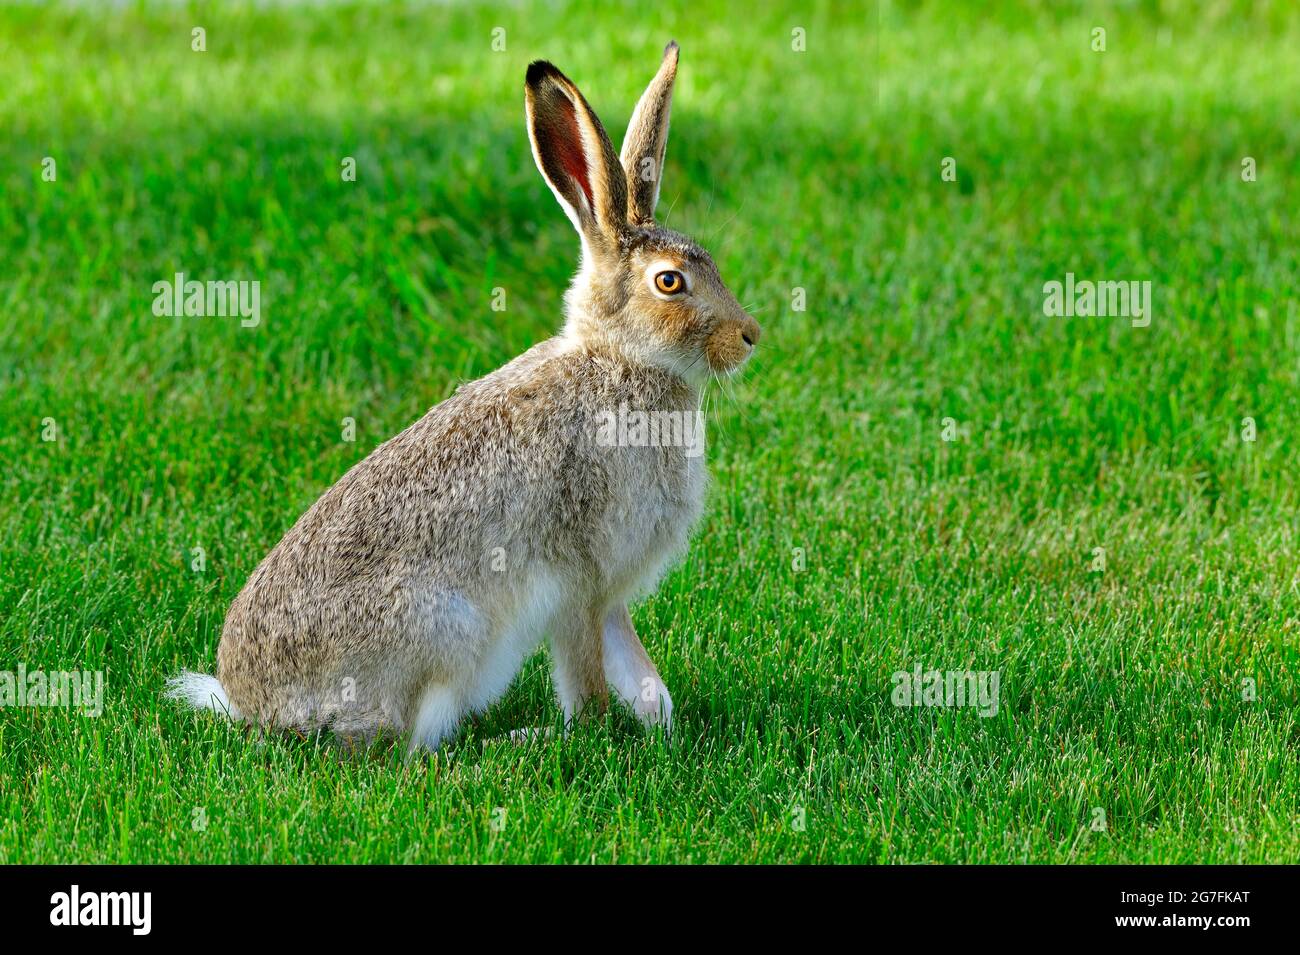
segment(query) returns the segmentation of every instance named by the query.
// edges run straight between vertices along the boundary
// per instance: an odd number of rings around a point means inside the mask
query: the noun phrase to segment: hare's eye
[[[685,278],[679,271],[667,270],[655,274],[654,283],[657,290],[664,294],[673,295],[685,290]]]

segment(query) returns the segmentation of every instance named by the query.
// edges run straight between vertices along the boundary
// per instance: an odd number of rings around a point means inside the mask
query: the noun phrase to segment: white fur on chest
[[[617,538],[610,542],[610,561],[605,570],[626,599],[645,594],[652,589],[669,564],[685,550],[692,527],[702,511],[707,481],[707,471],[702,457],[685,458],[684,488],[672,494],[663,488],[649,486],[637,489],[621,502],[615,525],[620,529]]]

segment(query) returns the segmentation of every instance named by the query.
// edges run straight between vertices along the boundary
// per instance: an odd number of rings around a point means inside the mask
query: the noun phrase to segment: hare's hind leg
[[[431,590],[420,607],[415,642],[420,648],[409,662],[410,672],[417,674],[406,712],[405,728],[410,732],[409,748],[412,753],[421,748],[434,750],[452,734],[473,705],[472,697],[481,659],[490,641],[486,619],[463,594],[456,590]]]
[[[450,684],[430,683],[421,695],[411,728],[409,752],[414,753],[421,748],[436,750],[442,741],[454,732],[464,714],[464,707],[459,693]]]

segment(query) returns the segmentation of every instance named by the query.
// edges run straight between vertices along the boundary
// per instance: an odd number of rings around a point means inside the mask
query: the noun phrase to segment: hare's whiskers
[[[735,396],[733,390],[729,388],[727,382],[723,380],[722,387],[723,392],[732,403],[736,410],[747,424],[753,424],[754,420],[744,409],[741,404]]]

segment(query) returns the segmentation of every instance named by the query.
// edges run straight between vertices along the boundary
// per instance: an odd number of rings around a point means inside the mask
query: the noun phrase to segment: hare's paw
[[[658,677],[648,675],[643,677],[636,697],[632,702],[634,714],[647,726],[661,726],[667,731],[671,731],[673,703],[668,689]]]
[[[523,727],[511,730],[505,734],[484,739],[481,744],[485,749],[490,743],[507,742],[516,745],[525,745],[532,742],[540,742],[552,739],[555,735],[554,727]]]
[[[517,745],[525,744],[535,741],[543,741],[552,739],[554,735],[554,727],[524,727],[511,730],[504,738]]]
[[[413,754],[420,750],[436,751],[442,741],[454,733],[464,713],[458,694],[454,688],[440,684],[431,684],[422,692],[416,718],[410,732],[409,752]]]

